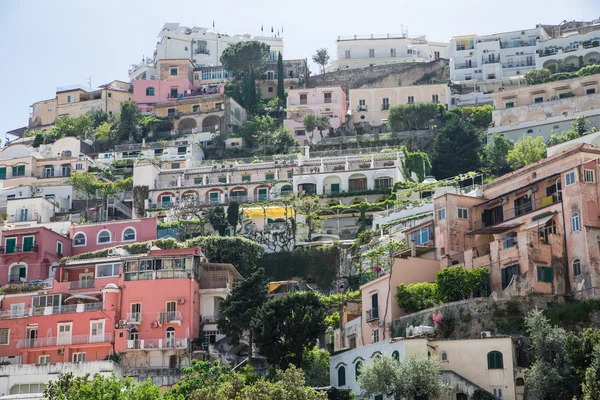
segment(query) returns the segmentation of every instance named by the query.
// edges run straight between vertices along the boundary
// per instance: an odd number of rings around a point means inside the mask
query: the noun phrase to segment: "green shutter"
[[[33,247],[34,242],[34,238],[32,237],[24,237],[23,240],[23,250],[24,252],[31,251]]]
[[[337,184],[331,184],[331,193],[339,193],[339,186],[341,185]]]
[[[7,238],[5,242],[5,253],[15,253],[16,249],[16,238]]]
[[[271,173],[267,174],[266,175],[266,179],[267,181],[272,180],[274,180],[274,177],[275,175]]]
[[[507,273],[508,268],[503,268],[501,272],[502,282],[502,287],[503,289],[506,288],[507,284],[508,284],[507,279]]]
[[[545,270],[545,274],[546,282],[550,282],[551,283],[553,279],[552,272],[552,268],[550,267],[546,267]]]
[[[538,266],[537,267],[537,281],[539,282],[543,281],[543,274],[542,267]]]
[[[245,175],[243,176],[242,177],[242,182],[249,182],[251,178],[251,176],[249,175]]]
[[[6,167],[0,167],[0,179],[4,180],[5,178],[6,180]]]

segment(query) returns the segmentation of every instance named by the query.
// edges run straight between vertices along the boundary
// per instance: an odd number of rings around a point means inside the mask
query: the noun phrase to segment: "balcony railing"
[[[126,345],[127,349],[132,349],[149,350],[170,348],[173,349],[188,349],[188,339],[184,338],[166,338],[164,339],[149,339],[131,340],[127,340]]]
[[[142,313],[128,313],[126,318],[126,322],[129,324],[140,324],[142,321]]]
[[[533,61],[529,62],[525,61],[518,61],[514,62],[508,62],[502,63],[503,68],[508,68],[527,67],[531,67],[535,66],[535,62]]]
[[[368,108],[367,105],[358,105],[357,107],[357,111],[367,111]]]
[[[161,325],[175,322],[180,323],[183,321],[182,313],[179,311],[168,311],[164,312],[159,312],[158,319],[159,325]]]
[[[202,315],[202,321],[205,323],[209,324],[213,324],[217,323],[217,322],[220,317],[220,315]]]
[[[93,335],[80,335],[61,337],[50,337],[31,339],[22,339],[17,342],[17,349],[28,348],[38,348],[54,346],[87,344],[94,343],[113,343],[113,335],[109,333],[103,333],[105,334]]]
[[[32,244],[34,245],[30,245],[8,246],[0,246],[0,254],[8,254],[26,252],[37,252],[38,248],[37,244]]]
[[[172,270],[166,269],[164,270],[136,271],[125,272],[125,281],[147,280],[162,279],[171,279],[186,278],[191,279],[195,277],[195,273],[191,270]]]
[[[95,302],[97,303],[74,304],[66,305],[62,305],[42,307],[33,307],[31,310],[31,315],[36,316],[59,314],[75,313],[93,311],[97,311],[102,310],[103,306],[103,302]]]
[[[85,289],[94,288],[95,286],[95,280],[93,279],[86,279],[88,280],[73,281],[68,283],[68,289],[71,290]]]
[[[378,308],[373,308],[369,310],[366,310],[366,318],[367,322],[377,320],[379,319],[379,312]]]
[[[515,208],[503,210],[503,219],[493,223],[485,224],[485,221],[479,220],[475,221],[473,225],[475,230],[499,224],[520,216],[525,215],[546,207],[561,202],[556,194],[555,195],[547,196],[531,201],[522,204]]]
[[[477,68],[477,62],[472,62],[470,63],[459,63],[455,64],[455,69],[462,69]]]
[[[0,319],[5,319],[20,318],[25,317],[30,315],[31,311],[31,309],[25,309],[21,310],[9,310],[0,312]]]
[[[199,285],[200,289],[226,289],[231,287],[231,281],[227,278],[200,278]]]

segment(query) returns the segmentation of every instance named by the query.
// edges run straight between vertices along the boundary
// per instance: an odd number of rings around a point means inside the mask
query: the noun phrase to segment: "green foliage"
[[[258,244],[245,238],[237,237],[202,236],[188,240],[179,247],[186,248],[199,246],[210,262],[219,263],[228,263],[234,265],[240,274],[245,277],[250,275],[255,269],[258,261],[263,253],[262,247]]]
[[[548,82],[550,77],[552,73],[549,69],[545,68],[539,70],[533,69],[526,73],[525,78],[529,85],[534,85]]]
[[[548,79],[549,82],[551,82],[569,79],[576,78],[577,74],[569,72],[559,72],[561,73],[556,73],[551,75]]]
[[[139,121],[139,125],[142,133],[145,138],[151,133],[156,132],[168,132],[173,129],[173,125],[172,121],[168,118],[159,117],[152,115],[142,116]]]
[[[256,115],[245,124],[240,127],[238,135],[244,139],[247,145],[251,148],[258,147],[265,144],[265,141],[270,132],[274,129],[275,121],[271,116],[267,115],[260,116]]]
[[[410,130],[429,129],[429,125],[439,114],[438,104],[434,103],[413,103],[415,104],[397,105],[390,107],[387,121],[388,127],[391,132],[398,132]]]
[[[548,146],[553,146],[572,140],[576,139],[586,134],[587,130],[587,121],[584,116],[580,115],[575,120],[572,124],[570,129],[559,134],[553,132],[547,143]]]
[[[417,174],[418,182],[422,182],[431,172],[431,163],[428,154],[424,152],[410,152],[405,145],[400,148],[404,154],[403,165],[403,174],[407,179],[411,179],[412,173]]]
[[[192,360],[189,366],[180,368],[185,377],[173,385],[168,394],[175,399],[190,399],[193,393],[200,389],[209,389],[214,392],[224,385],[233,374],[230,366],[220,366],[216,361],[211,364],[205,361]]]
[[[277,86],[277,97],[282,100],[285,100],[285,94],[284,75],[285,75],[283,62],[283,58],[281,52],[278,53],[277,70],[278,83]]]
[[[8,284],[0,288],[0,295],[9,294],[22,293],[33,292],[44,289],[40,285],[36,285],[32,286],[20,284]]]
[[[220,60],[225,70],[230,71],[239,76],[240,74],[249,75],[253,75],[264,67],[271,48],[263,42],[255,41],[243,41],[227,46],[223,51]]]
[[[345,293],[335,293],[327,295],[322,295],[321,298],[322,303],[329,309],[335,308],[339,308],[343,301],[356,301],[360,302],[362,298],[360,290],[353,291],[349,291]]]
[[[324,333],[327,327],[325,323],[326,310],[318,295],[312,292],[302,292],[285,296],[278,299],[271,300],[263,306],[252,323],[252,328],[255,341],[260,351],[261,355],[265,356],[269,363],[283,367],[292,364],[300,368],[304,367],[303,360],[304,350],[315,346],[318,337]]]
[[[573,372],[580,380],[584,381],[588,368],[595,362],[597,354],[594,350],[599,348],[600,344],[600,329],[585,328],[582,332],[576,333],[568,333],[566,337],[566,347],[565,345],[566,356],[570,367]]]
[[[95,193],[98,187],[98,181],[95,175],[91,173],[87,172],[74,172],[70,179],[69,178],[72,188],[75,190],[85,193],[88,198]]]
[[[315,346],[311,349],[305,349],[303,358],[304,362],[303,369],[306,379],[306,384],[312,387],[324,387],[330,385],[329,362],[330,356],[328,352]]]
[[[121,108],[119,116],[119,121],[117,131],[118,136],[121,141],[127,141],[129,140],[140,141],[142,137],[138,122],[141,118],[141,112],[136,103],[132,101],[122,102],[120,106]]]
[[[242,100],[241,105],[252,115],[256,113],[258,109],[258,98],[254,73],[246,73],[242,79],[241,94],[241,98]]]
[[[485,128],[489,127],[492,121],[492,112],[495,108],[491,105],[485,105],[481,106],[472,106],[456,107],[452,108],[449,112],[456,113],[467,120],[476,127]]]
[[[149,193],[149,186],[145,185],[137,185],[132,188],[133,206],[135,208],[136,216],[139,217],[143,217],[144,215],[145,204],[145,200],[148,199]]]
[[[116,131],[113,124],[109,122],[104,122],[95,129],[93,135],[96,140],[116,140]]]
[[[228,226],[228,222],[226,217],[224,208],[221,206],[217,206],[212,208],[207,211],[207,215],[208,219],[214,230],[218,232],[220,236],[225,236],[225,232]]]
[[[319,131],[319,133],[322,140],[323,138],[323,131],[326,130],[330,129],[331,126],[330,121],[330,117],[327,115],[321,115],[316,117],[316,127]]]
[[[416,312],[425,309],[433,307],[439,304],[439,300],[437,290],[437,285],[434,283],[419,283],[406,285],[402,283],[396,289],[396,298],[398,306],[408,313]]]
[[[593,64],[595,65],[591,65],[585,66],[578,71],[577,74],[579,76],[584,76],[596,74],[600,74],[600,65],[598,64]]]
[[[340,250],[338,246],[328,246],[310,247],[304,248],[300,247],[291,252],[264,253],[262,257],[258,262],[258,266],[265,269],[266,274],[270,279],[275,281],[286,280],[297,278],[305,279],[323,290],[331,288],[337,276],[339,270],[340,256]]]
[[[479,152],[481,145],[480,137],[475,128],[467,121],[450,112],[443,128],[438,131],[435,137],[433,145],[433,154],[432,163],[434,176],[439,179],[447,178],[471,171],[479,169],[480,163]]]
[[[333,327],[331,328],[336,329],[340,328],[340,313],[336,311],[326,316],[325,321],[325,322],[328,327]]]
[[[53,138],[54,140],[69,136],[84,136],[92,131],[94,126],[94,121],[92,115],[88,114],[84,114],[77,117],[60,117],[55,120],[55,124],[47,138]]]
[[[450,391],[449,386],[442,381],[439,362],[434,358],[421,355],[410,355],[399,362],[387,355],[376,358],[373,363],[363,365],[357,382],[362,390],[361,396],[369,397],[383,393],[392,394],[395,399],[433,399],[444,398]]]
[[[546,155],[546,146],[541,135],[535,138],[525,135],[515,143],[513,149],[508,151],[507,161],[513,169],[518,169],[543,159]]]
[[[485,165],[494,176],[501,176],[511,171],[510,166],[507,160],[508,152],[513,149],[514,143],[503,135],[496,132],[485,147]]]
[[[231,201],[228,206],[227,210],[227,214],[226,218],[228,223],[232,226],[233,230],[233,235],[236,236],[237,232],[237,225],[238,225],[240,221],[239,204],[237,201]]]
[[[163,398],[159,386],[153,385],[151,379],[136,385],[132,378],[128,377],[123,380],[117,376],[105,377],[99,374],[95,374],[91,380],[89,374],[76,376],[71,373],[62,373],[57,381],[49,380],[44,391],[44,398],[50,400],[102,400],[106,399],[119,400],[150,400]]]
[[[575,301],[568,301],[563,304],[554,304],[546,310],[544,312],[544,316],[549,319],[549,323],[556,325],[567,327],[573,327],[578,324],[584,324],[589,322],[590,314],[595,311],[600,311],[600,300],[590,299]]]
[[[314,136],[313,132],[317,128],[318,124],[317,120],[317,116],[311,113],[312,114],[306,114],[302,119],[302,123],[306,133],[310,135],[310,138],[312,142],[312,140]]]
[[[497,398],[492,394],[491,393],[484,390],[477,388],[473,393],[471,397],[471,400],[497,400]]]
[[[323,224],[323,222],[318,215],[321,210],[318,196],[308,196],[301,192],[300,197],[295,198],[293,205],[296,214],[304,215],[305,221],[302,225],[306,226],[307,230],[307,240],[308,242],[312,241],[313,235]]]
[[[475,292],[483,290],[486,286],[489,275],[487,268],[475,268],[471,270],[467,270],[464,266],[457,266],[444,268],[436,273],[436,283],[440,300],[445,303],[463,300],[470,298]]]
[[[321,72],[324,73],[325,69],[325,67],[327,64],[330,58],[328,51],[326,48],[321,48],[316,50],[316,52],[312,57],[313,62],[320,66]]]

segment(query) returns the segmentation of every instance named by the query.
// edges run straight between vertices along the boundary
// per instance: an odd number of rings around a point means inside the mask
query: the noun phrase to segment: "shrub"
[[[437,291],[437,285],[433,283],[418,283],[408,285],[400,284],[396,290],[396,298],[398,306],[403,309],[408,313],[416,312],[425,309],[433,307],[440,304]]]

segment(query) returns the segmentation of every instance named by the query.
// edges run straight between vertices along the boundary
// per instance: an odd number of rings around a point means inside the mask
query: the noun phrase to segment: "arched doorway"
[[[183,118],[185,119],[181,119],[178,125],[178,129],[179,131],[183,131],[183,133],[191,133],[194,128],[197,128],[197,123],[195,119],[191,118]]]
[[[202,122],[202,131],[205,132],[215,132],[220,130],[220,117],[216,115],[211,115],[206,117],[205,117]]]

